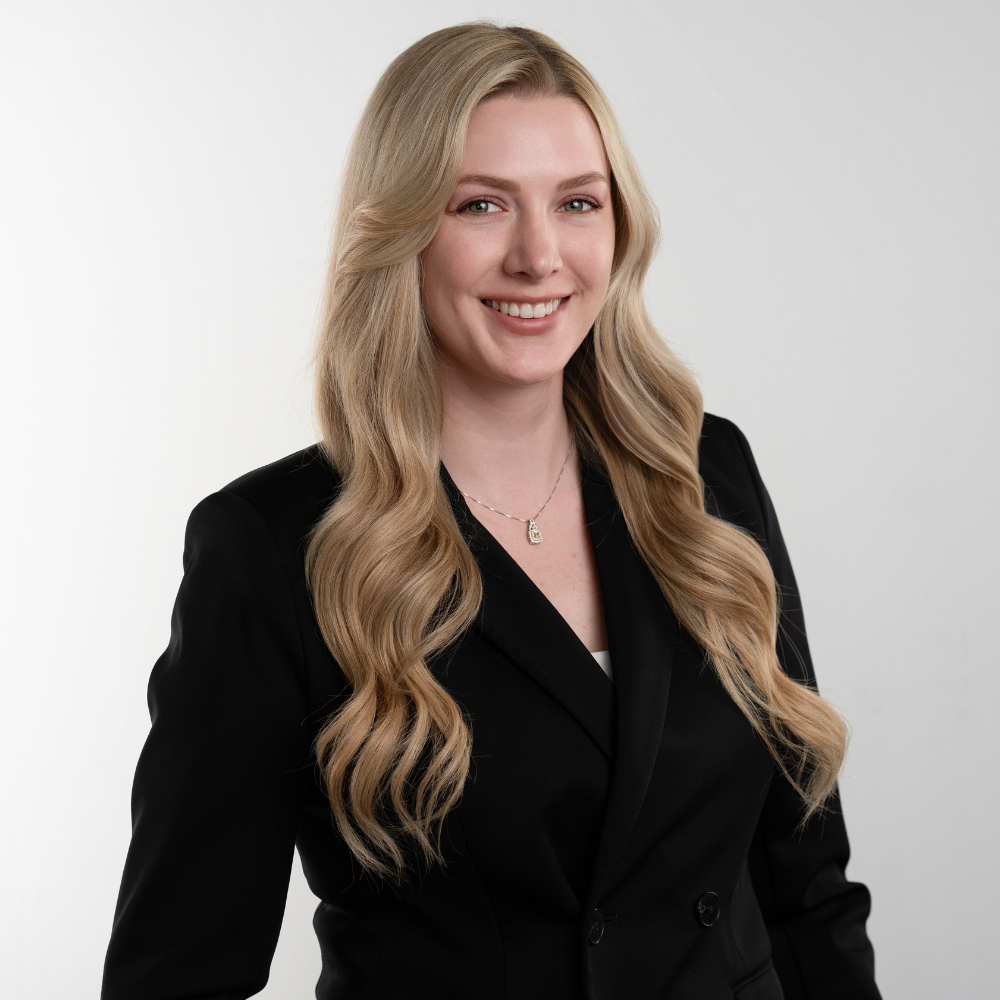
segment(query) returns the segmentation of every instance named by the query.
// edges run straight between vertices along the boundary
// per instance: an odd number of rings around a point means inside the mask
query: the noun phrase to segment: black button
[[[588,937],[591,944],[596,945],[601,941],[605,927],[605,920],[603,914],[599,909],[595,909],[591,918]]]
[[[707,892],[698,900],[695,908],[698,919],[705,927],[710,927],[716,923],[721,913],[721,905],[720,900],[717,894],[713,892]]]

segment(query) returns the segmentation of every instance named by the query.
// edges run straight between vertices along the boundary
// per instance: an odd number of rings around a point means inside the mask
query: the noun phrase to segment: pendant
[[[529,542],[533,544],[540,544],[544,540],[541,532],[533,519],[529,519],[527,532]]]

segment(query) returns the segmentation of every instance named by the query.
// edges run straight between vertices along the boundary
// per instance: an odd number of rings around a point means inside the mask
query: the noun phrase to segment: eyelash
[[[477,197],[466,202],[456,210],[456,214],[464,213],[471,206],[480,203],[488,203],[500,206],[500,203],[491,197]],[[567,199],[560,207],[561,210],[566,205],[576,201],[582,202],[588,204],[594,209],[602,208],[601,204],[592,198],[584,196],[574,196]],[[588,214],[584,212],[574,212],[566,214]],[[490,214],[489,213],[471,213],[469,214],[482,215]]]
[[[575,201],[579,201],[591,205],[592,208],[596,209],[602,206],[594,199],[583,196],[575,196],[569,199],[560,207],[565,207],[565,205]],[[569,213],[572,214],[585,214],[583,213]]]

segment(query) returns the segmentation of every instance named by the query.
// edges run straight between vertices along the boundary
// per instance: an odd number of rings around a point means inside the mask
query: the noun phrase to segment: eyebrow
[[[458,184],[476,184],[494,188],[512,193],[516,193],[520,190],[520,186],[517,182],[494,176],[479,174],[461,176]],[[564,190],[595,182],[608,182],[607,178],[602,172],[591,172],[562,181],[558,186],[558,190]]]

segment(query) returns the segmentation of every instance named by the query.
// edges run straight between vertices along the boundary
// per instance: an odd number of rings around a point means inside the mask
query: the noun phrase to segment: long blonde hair
[[[837,713],[812,690],[785,675],[776,656],[778,609],[774,576],[761,547],[745,533],[705,512],[697,448],[703,419],[701,395],[691,375],[658,336],[646,312],[641,289],[659,236],[657,218],[605,95],[584,67],[546,35],[524,28],[472,22],[431,33],[403,52],[384,73],[365,108],[345,166],[317,350],[317,402],[325,455],[343,479],[339,494],[310,536],[307,571],[319,626],[350,687],[350,694],[321,730],[316,747],[336,824],[356,858],[371,872],[400,874],[414,845],[427,862],[438,858],[441,821],[459,800],[469,769],[472,734],[460,708],[427,667],[428,660],[459,638],[476,616],[481,597],[479,569],[458,527],[438,471],[442,410],[432,338],[421,308],[419,255],[431,240],[457,182],[470,115],[483,99],[502,93],[567,95],[584,103],[600,127],[612,174],[617,238],[609,290],[592,332],[566,368],[563,397],[580,452],[607,472],[633,540],[683,627],[703,646],[722,683],[804,799],[806,815],[818,809],[831,792],[845,752],[845,727]]]

